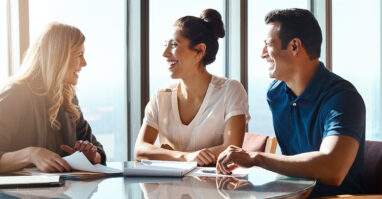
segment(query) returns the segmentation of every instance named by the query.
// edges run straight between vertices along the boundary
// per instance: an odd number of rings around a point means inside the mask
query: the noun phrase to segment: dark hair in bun
[[[176,21],[174,25],[180,29],[182,36],[190,40],[190,48],[191,48],[200,43],[204,43],[206,46],[206,51],[204,56],[202,60],[202,64],[207,65],[215,61],[217,52],[219,47],[218,38],[223,38],[225,35],[224,24],[223,26],[222,18],[219,12],[213,9],[207,9],[202,12],[200,17],[189,16],[185,16],[180,18]]]

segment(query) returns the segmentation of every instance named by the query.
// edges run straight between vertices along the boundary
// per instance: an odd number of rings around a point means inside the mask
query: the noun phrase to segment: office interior
[[[266,99],[266,91],[271,81],[265,61],[260,56],[264,44],[263,37],[265,28],[264,17],[269,10],[288,8],[302,8],[311,10],[319,21],[323,35],[323,40],[320,60],[332,71],[353,83],[364,99],[366,106],[366,140],[382,141],[381,127],[382,67],[381,51],[382,43],[382,2],[378,0],[361,1],[357,0],[218,0],[110,0],[0,0],[0,81],[4,82],[7,78],[17,73],[25,51],[47,23],[54,21],[73,25],[79,28],[86,36],[85,47],[85,55],[88,65],[81,71],[79,82],[76,90],[85,118],[90,124],[97,139],[103,144],[109,161],[119,161],[134,160],[134,143],[140,128],[146,104],[155,91],[177,81],[170,78],[166,61],[162,55],[165,48],[164,41],[171,37],[173,22],[180,17],[187,15],[199,16],[202,10],[209,8],[217,9],[222,15],[227,35],[219,41],[219,49],[216,61],[206,67],[210,73],[240,81],[247,91],[251,117],[246,131],[271,136],[275,136],[272,124],[272,118]]]

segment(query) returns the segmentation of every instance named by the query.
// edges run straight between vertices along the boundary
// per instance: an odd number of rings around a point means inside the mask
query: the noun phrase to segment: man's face
[[[267,61],[268,65],[269,73],[270,77],[283,81],[287,81],[289,79],[292,72],[291,66],[291,62],[292,54],[288,51],[288,47],[282,51],[281,46],[281,41],[279,37],[278,38],[278,33],[281,25],[277,22],[267,24],[267,30],[265,34],[264,42],[264,46],[261,57]]]

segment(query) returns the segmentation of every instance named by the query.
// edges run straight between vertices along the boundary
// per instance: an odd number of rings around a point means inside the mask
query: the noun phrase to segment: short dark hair
[[[288,43],[294,38],[299,38],[301,41],[303,46],[306,50],[308,55],[311,60],[320,57],[321,50],[322,36],[321,30],[319,25],[317,21],[313,15],[309,10],[294,8],[291,9],[273,10],[266,15],[265,19],[265,23],[268,24],[274,22],[280,22],[280,29],[278,35],[281,41],[281,48],[284,49],[286,48]]]
[[[223,38],[225,35],[224,24],[223,26],[222,18],[219,12],[213,9],[207,9],[202,12],[200,17],[189,16],[185,16],[180,18],[175,22],[174,26],[179,28],[181,32],[182,36],[190,40],[190,48],[191,48],[200,43],[204,43],[206,46],[206,51],[204,56],[201,61],[203,65],[207,65],[215,61],[217,52],[219,47],[218,38]]]

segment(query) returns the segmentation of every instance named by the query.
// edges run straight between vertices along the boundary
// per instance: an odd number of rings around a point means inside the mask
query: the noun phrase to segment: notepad
[[[197,167],[197,162],[174,161],[152,160],[141,160],[141,162],[139,163],[130,162],[126,162],[124,166],[124,173],[123,171],[124,176],[145,176],[176,177],[181,177],[185,175]]]
[[[56,175],[46,176],[36,175],[38,176],[0,176],[0,188],[11,188],[30,187],[51,186],[59,186],[63,184],[60,181],[60,176]]]

